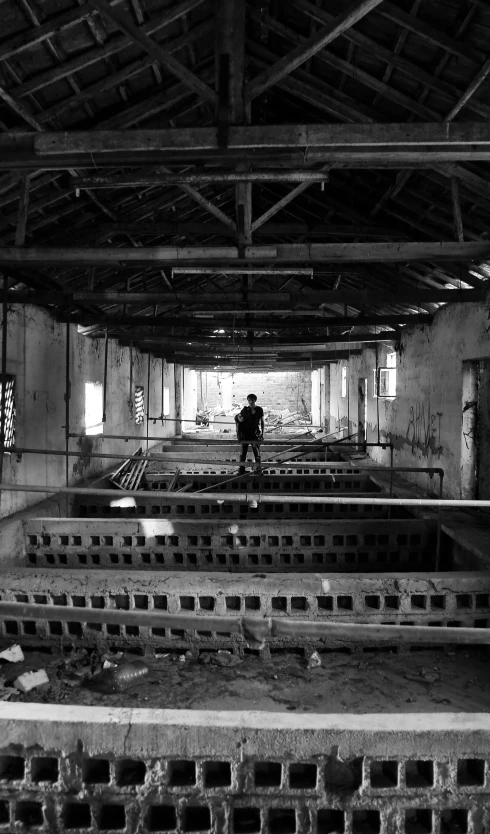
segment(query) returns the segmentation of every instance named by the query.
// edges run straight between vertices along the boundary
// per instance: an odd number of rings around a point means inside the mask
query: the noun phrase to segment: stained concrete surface
[[[151,708],[223,710],[263,710],[279,712],[313,713],[450,712],[490,712],[490,655],[486,649],[428,650],[405,653],[380,652],[347,654],[341,652],[321,653],[322,666],[308,670],[304,656],[288,652],[272,655],[270,661],[249,654],[237,665],[229,667],[216,665],[217,653],[203,654],[199,660],[175,653],[144,660],[150,668],[149,676],[124,693],[108,695],[93,692],[81,685],[82,680],[100,670],[103,656],[96,651],[78,650],[75,654],[63,656],[36,651],[26,651],[25,662],[18,664],[0,664],[0,675],[7,687],[0,691],[6,693],[12,680],[24,671],[45,668],[51,683],[25,694],[15,693],[11,701],[120,707],[137,706]],[[127,653],[116,660],[118,664],[135,660],[137,655]]]

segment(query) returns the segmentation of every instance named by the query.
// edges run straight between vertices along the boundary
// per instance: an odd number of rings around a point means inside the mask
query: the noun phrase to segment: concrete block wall
[[[26,711],[22,705],[0,703],[0,827],[7,831],[23,831],[34,826],[37,832],[118,830],[126,834],[152,831],[278,834],[283,831],[298,834],[326,831],[350,834],[413,834],[424,830],[436,834],[478,834],[489,830],[490,814],[488,799],[490,723],[487,715],[436,714],[398,715],[296,715],[268,713],[161,710],[36,705],[36,710]]]
[[[65,450],[65,395],[66,325],[56,322],[49,313],[39,308],[13,305],[8,314],[7,373],[15,376],[16,432],[16,445],[20,447]],[[70,440],[70,450],[79,452],[79,456],[69,458],[69,484],[73,485],[83,479],[100,474],[108,469],[110,463],[103,459],[91,459],[85,456],[90,452],[119,453],[129,457],[146,438],[146,423],[137,425],[129,406],[130,350],[110,339],[108,362],[107,418],[103,434],[128,434],[141,436],[141,441],[102,440],[94,435]],[[85,382],[104,382],[104,340],[90,339],[78,334],[76,326],[72,326],[70,340],[70,369],[71,385],[70,408],[70,431],[77,433],[84,432]],[[20,459],[15,455],[6,454],[2,480],[12,484],[65,485],[65,461],[63,457],[26,454]],[[147,409],[148,365],[150,361],[150,414],[161,414],[162,386],[162,360],[150,358],[133,349],[133,386],[142,385],[145,390],[145,414]],[[3,517],[38,502],[39,495],[3,492],[0,513]],[[170,417],[175,417],[174,366],[165,363],[163,385],[170,388]],[[164,425],[158,422],[150,427],[150,435],[169,437],[175,434],[175,424],[169,421]]]
[[[197,376],[197,386],[198,406],[202,407],[203,402],[207,401],[208,407],[213,408],[222,404],[220,389],[222,381],[226,378],[232,377],[232,400],[246,406],[246,398],[249,393],[255,393],[258,398],[258,404],[269,409],[282,410],[288,408],[291,412],[306,410],[309,414],[311,410],[311,376],[309,370],[295,372],[276,372],[220,374],[209,372],[200,372]]]

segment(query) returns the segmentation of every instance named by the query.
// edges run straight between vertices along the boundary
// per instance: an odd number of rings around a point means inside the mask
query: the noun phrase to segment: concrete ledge
[[[479,755],[486,758],[490,747],[490,715],[486,713],[424,713],[404,715],[402,724],[399,714],[340,714],[292,715],[274,712],[175,710],[160,710],[30,704],[0,703],[0,735],[2,748],[19,744],[25,747],[39,745],[46,750],[75,750],[80,738],[87,754],[142,755],[146,758],[176,755],[187,757],[226,755],[239,762],[247,755],[269,758],[274,755],[283,758],[286,749],[288,758],[326,755],[338,744],[345,757],[361,755],[397,755],[405,757],[452,758],[456,755]]]

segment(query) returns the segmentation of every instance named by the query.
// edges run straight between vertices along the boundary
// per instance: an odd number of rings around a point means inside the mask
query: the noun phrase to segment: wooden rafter
[[[131,40],[142,48],[153,58],[159,62],[178,78],[200,97],[208,100],[213,104],[217,104],[217,94],[197,76],[171,55],[169,51],[161,46],[138,27],[133,24],[127,15],[122,15],[108,6],[105,0],[88,0],[90,6],[109,19],[125,33]]]
[[[379,5],[382,0],[361,0],[355,7],[351,7],[337,18],[333,24],[328,24],[320,29],[302,44],[281,59],[272,67],[266,70],[246,85],[244,94],[246,101],[250,101],[278,82],[284,76],[289,74],[350,28],[367,14]]]

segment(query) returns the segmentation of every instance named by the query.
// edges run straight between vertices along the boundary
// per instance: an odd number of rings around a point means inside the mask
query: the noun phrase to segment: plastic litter
[[[322,664],[321,659],[318,653],[316,651],[312,653],[308,659],[307,666],[308,669],[320,667]]]
[[[92,690],[105,694],[112,694],[124,691],[138,684],[149,672],[149,667],[142,661],[135,661],[112,668],[107,668],[88,680],[84,681],[84,686]]]

